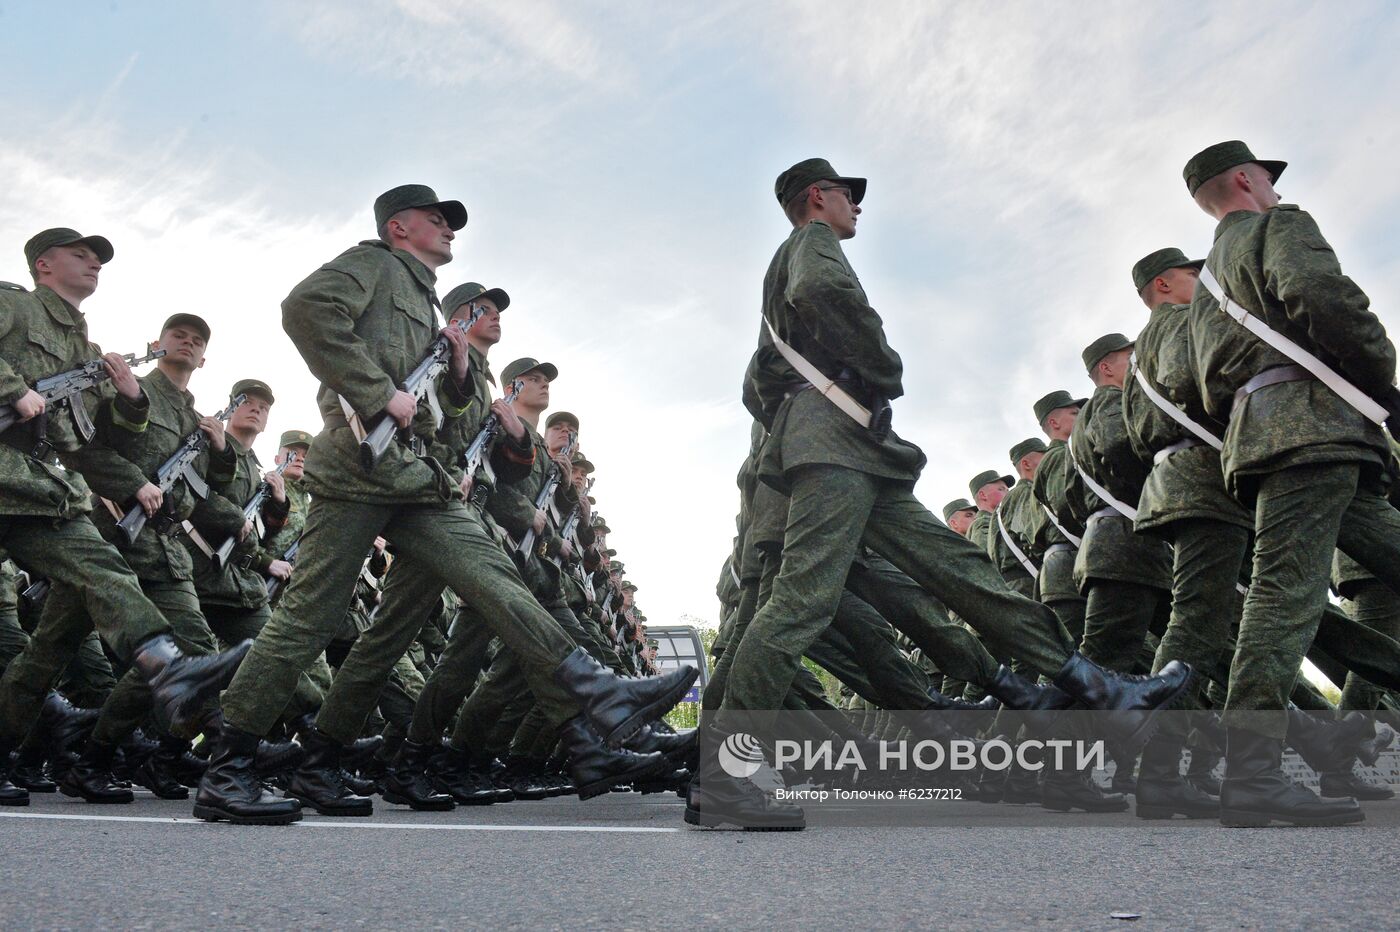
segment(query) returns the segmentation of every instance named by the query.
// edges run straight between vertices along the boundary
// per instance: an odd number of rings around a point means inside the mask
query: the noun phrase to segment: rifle
[[[574,506],[560,531],[561,540],[568,541],[572,540],[581,517],[581,510],[582,498],[579,503]],[[590,478],[587,482],[583,495],[585,496],[590,492],[595,479]],[[562,557],[556,556],[551,558],[554,564],[562,569],[563,563]],[[577,541],[574,542],[577,550]]]
[[[80,397],[83,392],[109,379],[103,358],[86,362],[78,368],[40,379],[33,385],[33,390],[43,397],[46,403],[46,410],[33,420],[36,442],[34,457],[40,458],[47,454],[47,426],[50,409],[66,408],[70,413],[77,433],[84,443],[90,441],[95,432],[95,428]],[[19,414],[13,405],[0,405],[0,434],[19,422]],[[166,355],[166,350],[156,350],[142,357],[127,353],[123,358],[130,369]]]
[[[468,478],[474,477],[487,452],[489,445],[500,429],[499,419],[494,412],[487,416],[478,434],[462,457],[465,474]],[[518,379],[513,381],[503,400],[508,405],[512,405],[516,396],[524,387],[523,380]]]
[[[164,493],[169,493],[182,478],[197,498],[206,499],[209,491],[207,483],[194,467],[195,460],[209,446],[209,439],[198,427],[184,439],[179,449],[160,466],[153,481]],[[117,524],[125,535],[129,544],[134,543],[148,520],[143,507],[138,503],[131,507]],[[246,394],[239,394],[215,417],[221,421],[227,421],[238,407],[246,400]]]
[[[243,508],[244,521],[253,520],[258,524],[260,511],[272,488],[265,477],[260,482],[252,496]],[[212,559],[215,571],[221,573],[238,541],[237,535],[232,533],[213,554]],[[283,463],[279,464],[273,472],[278,475],[282,475],[287,467],[296,461],[298,454],[293,450],[289,450]],[[262,532],[260,528],[256,530],[260,538]]]
[[[276,577],[268,577],[265,582],[268,602],[272,602],[286,581]],[[299,537],[288,546],[279,559],[289,563],[294,563],[299,549],[301,538]]]
[[[551,467],[551,471],[543,487],[535,500],[535,508],[539,510],[544,509],[555,492],[562,478],[560,471],[556,465]],[[536,534],[533,527],[528,528],[516,550],[522,558],[527,559],[534,548]],[[570,455],[577,439],[577,434],[571,430],[568,435],[568,440],[561,452],[566,458]]]
[[[51,589],[51,584],[49,580],[44,578],[35,578],[20,594],[20,598],[31,611],[40,611],[43,604]]]
[[[433,412],[436,426],[441,426],[444,418],[433,390],[438,376],[449,366],[450,344],[445,335],[440,334],[429,347],[424,357],[409,374],[400,387],[417,401],[427,400]],[[379,420],[360,442],[360,463],[365,472],[372,472],[396,435],[402,434],[406,440],[412,437],[411,426],[400,431],[395,421],[386,414],[381,414]],[[464,333],[471,328],[484,313],[483,309],[473,304],[469,320],[458,319],[454,324]]]

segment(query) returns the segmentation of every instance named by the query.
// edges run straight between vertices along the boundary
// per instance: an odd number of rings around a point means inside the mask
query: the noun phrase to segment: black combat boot
[[[1001,702],[1006,708],[1016,711],[1062,711],[1074,705],[1074,697],[1052,685],[1039,685],[1022,677],[1007,666],[1001,665],[993,678],[985,687],[990,695]]]
[[[11,782],[16,786],[27,790],[32,793],[55,793],[58,785],[45,773],[46,754],[44,744],[31,735],[15,753],[9,772]]]
[[[207,768],[197,791],[193,813],[198,818],[209,821],[226,821],[242,825],[286,825],[302,819],[301,806],[297,800],[275,796],[262,787],[256,772],[254,761],[259,742],[258,736],[237,730],[224,723],[210,755]]]
[[[254,757],[254,764],[257,775],[263,779],[281,774],[288,774],[300,766],[305,758],[305,750],[296,740],[274,741],[263,739],[258,742]]]
[[[26,789],[14,785],[8,777],[12,744],[0,738],[0,806],[29,806],[29,793]]]
[[[114,784],[111,770],[112,762],[117,750],[115,746],[103,744],[89,739],[78,758],[70,768],[60,789],[63,794],[72,797],[81,798],[90,803],[105,804],[125,804],[135,801],[131,789]]]
[[[372,800],[368,797],[354,794],[347,786],[339,760],[344,746],[312,727],[300,733],[306,757],[288,781],[287,794],[321,814],[333,816],[370,816],[373,812]]]
[[[699,729],[692,729],[679,733],[663,733],[650,726],[644,726],[640,731],[625,743],[625,748],[640,754],[660,753],[673,769],[694,769],[698,767],[699,757]]]
[[[1142,753],[1135,793],[1136,816],[1142,819],[1170,819],[1179,814],[1189,819],[1219,817],[1219,799],[1204,793],[1181,776],[1180,765],[1183,746],[1180,740],[1158,734],[1148,742]]]
[[[1042,784],[1040,804],[1043,808],[1065,812],[1078,809],[1088,812],[1121,812],[1129,809],[1129,802],[1123,794],[1114,792],[1105,792],[1094,779],[1090,769],[1053,769],[1047,760]]]
[[[723,769],[717,753],[713,759],[706,759],[701,772],[692,777],[687,790],[684,818],[686,823],[701,827],[733,826],[748,831],[799,831],[805,829],[805,814],[799,806],[763,789],[749,778],[732,776]],[[716,741],[723,741],[722,733],[717,733]]]
[[[378,734],[359,738],[347,745],[342,755],[342,764],[345,769],[352,772],[364,771],[370,768],[375,759],[386,746],[386,739],[383,735]],[[386,762],[393,760],[402,744],[403,739],[399,738],[394,747],[381,756]]]
[[[591,728],[586,716],[581,715],[567,721],[559,731],[569,757],[569,771],[580,799],[586,800],[608,792],[615,785],[622,785],[653,776],[661,771],[670,769],[661,753],[654,752],[642,754],[623,749],[615,750],[608,747]]]
[[[159,744],[157,740],[147,735],[143,729],[137,727],[119,743],[111,768],[113,781],[117,786],[131,787],[135,771],[151,756],[159,750]]]
[[[1375,763],[1384,744],[1378,745],[1376,732],[1370,719],[1362,713],[1354,712],[1337,721],[1330,713],[1315,714],[1291,707],[1287,712],[1288,720],[1286,743],[1295,750],[1311,768],[1319,773],[1350,770],[1354,761],[1360,759],[1363,764],[1369,766]]]
[[[399,805],[407,805],[416,811],[447,811],[456,807],[453,796],[436,791],[427,771],[429,760],[434,750],[432,746],[404,740],[383,782],[381,794],[386,801]]]
[[[460,805],[490,805],[500,800],[501,792],[490,782],[489,775],[472,766],[470,755],[449,745],[445,745],[431,756],[428,763],[428,771],[435,787],[450,796]]]
[[[1395,792],[1388,784],[1371,783],[1352,770],[1345,771],[1324,772],[1320,776],[1320,796],[1327,798],[1340,798],[1349,797],[1363,801],[1376,801],[1394,798]]]
[[[1226,768],[1220,800],[1220,819],[1222,824],[1231,827],[1260,827],[1276,821],[1309,826],[1330,826],[1364,821],[1364,814],[1353,798],[1326,800],[1288,779],[1280,769],[1284,741],[1241,729],[1228,729]]]
[[[252,647],[251,638],[222,653],[204,656],[187,656],[181,652],[170,635],[162,634],[148,639],[138,646],[132,658],[132,665],[145,681],[152,693],[153,713],[162,729],[178,733],[184,732],[188,723],[201,714],[204,706],[229,684],[243,658]]]
[[[1223,755],[1202,746],[1198,745],[1190,749],[1190,759],[1186,776],[1187,782],[1206,795],[1219,797],[1222,782],[1215,775],[1215,770],[1223,759]]]
[[[698,675],[697,668],[686,666],[659,676],[632,678],[618,676],[600,664],[582,648],[577,648],[554,671],[555,681],[580,704],[592,727],[610,747],[618,747],[647,723],[664,715],[683,697]]]
[[[1104,719],[1105,729],[1112,739],[1130,748],[1136,748],[1145,742],[1153,730],[1157,712],[1175,702],[1187,691],[1192,675],[1191,667],[1179,661],[1171,661],[1157,674],[1150,676],[1131,675],[1106,670],[1075,651],[1054,678],[1054,684],[1088,709],[1113,713]]]
[[[550,797],[549,789],[542,777],[542,762],[521,756],[511,755],[506,758],[505,769],[500,772],[500,783],[509,789],[515,799],[533,801],[541,800]]]
[[[178,770],[182,756],[189,751],[189,742],[169,735],[161,735],[158,741],[159,746],[156,752],[147,757],[132,773],[132,778],[135,783],[148,789],[159,798],[172,800],[189,798],[189,790],[178,777]]]
[[[40,710],[40,723],[48,742],[48,756],[51,764],[70,757],[74,759],[99,717],[101,709],[81,709],[74,706],[60,693],[52,690],[47,696]]]
[[[1114,774],[1111,779],[1109,791],[1127,796],[1134,794],[1136,789],[1136,779],[1134,774],[1138,761],[1138,754],[1136,749],[1130,749],[1114,744],[1109,747],[1109,755],[1115,764]]]

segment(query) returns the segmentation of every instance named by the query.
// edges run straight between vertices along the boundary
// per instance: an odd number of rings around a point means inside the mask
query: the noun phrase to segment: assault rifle
[[[564,524],[560,530],[559,535],[562,541],[573,541],[575,532],[581,517],[582,496],[579,502],[575,504]],[[590,478],[586,484],[583,496],[587,496],[593,486],[594,480]],[[557,556],[550,558],[554,564],[562,569],[563,563],[562,557]],[[582,559],[582,553],[577,555]],[[574,546],[577,550],[577,542]]]
[[[244,521],[253,520],[256,525],[260,523],[259,514],[272,488],[265,477],[259,483],[255,491],[243,509]],[[238,541],[237,535],[233,534],[212,554],[212,561],[216,572],[221,572]],[[276,475],[282,475],[290,464],[296,461],[298,455],[295,451],[289,450],[286,459],[273,470]],[[256,533],[261,537],[261,529],[256,527]]]
[[[555,464],[535,501],[535,506],[537,510],[545,509],[558,487],[563,477]],[[520,543],[517,547],[517,551],[523,559],[527,559],[534,548],[536,537],[536,533],[532,525],[525,533]],[[577,441],[577,434],[571,430],[568,434],[568,440],[561,452],[565,458],[569,457]]]
[[[266,580],[267,599],[270,603],[276,596],[286,581],[271,575]],[[292,542],[282,554],[279,559],[289,563],[294,563],[299,549],[301,538],[299,537]]]
[[[32,420],[36,444],[34,455],[39,458],[47,454],[47,429],[48,419],[53,409],[67,409],[70,413],[77,433],[85,444],[94,434],[95,428],[80,397],[83,392],[109,379],[104,360],[96,358],[75,369],[40,379],[32,387],[46,402],[46,410]],[[12,404],[0,405],[0,434],[20,421],[19,413]],[[162,348],[139,358],[134,354],[126,354],[123,358],[130,369],[163,356],[167,353]]]
[[[179,449],[160,466],[153,481],[166,495],[182,480],[187,484],[194,495],[201,499],[207,498],[209,490],[206,482],[193,465],[198,457],[209,445],[209,439],[203,431],[198,428],[184,438]],[[148,521],[144,508],[138,503],[131,507],[117,524],[126,536],[128,542],[133,544]],[[215,416],[220,421],[227,421],[238,407],[246,400],[246,394],[240,394],[231,400],[228,407]]]
[[[450,344],[445,334],[440,334],[429,347],[424,357],[409,374],[401,385],[401,389],[414,397],[416,401],[427,401],[434,414],[436,427],[441,425],[444,418],[434,391],[437,378],[450,362]],[[402,434],[406,440],[411,438],[411,426],[400,430],[394,420],[386,414],[381,414],[375,426],[368,431],[360,442],[360,463],[365,472],[372,472],[396,436]],[[464,333],[471,328],[484,313],[484,309],[473,305],[469,319],[458,319],[453,324]]]
[[[499,419],[495,413],[491,413],[487,417],[472,444],[463,455],[462,461],[465,475],[470,479],[474,477],[488,450],[490,443],[499,431],[500,427]],[[512,405],[517,395],[524,387],[523,380],[518,379],[513,381],[503,400],[508,405]]]

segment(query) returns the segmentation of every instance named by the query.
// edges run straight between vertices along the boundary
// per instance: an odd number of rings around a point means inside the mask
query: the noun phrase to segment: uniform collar
[[[490,384],[495,385],[496,380],[490,369],[489,361],[487,356],[479,351],[474,345],[469,345],[469,357],[470,365],[474,370],[481,371]]]
[[[54,320],[64,327],[80,327],[86,332],[85,317],[81,312],[50,288],[44,285],[36,285],[34,292]]]
[[[435,290],[436,274],[416,257],[404,250],[394,248],[379,239],[361,241],[360,245],[385,250],[401,261],[424,289],[433,295],[433,303],[437,305]]]
[[[1226,230],[1236,224],[1249,219],[1264,216],[1260,212],[1245,210],[1237,210],[1229,213],[1220,220],[1215,230],[1213,242],[1217,242]]]
[[[143,387],[152,388],[172,401],[193,407],[193,395],[187,390],[177,389],[160,368],[155,367],[146,375],[142,377]]]

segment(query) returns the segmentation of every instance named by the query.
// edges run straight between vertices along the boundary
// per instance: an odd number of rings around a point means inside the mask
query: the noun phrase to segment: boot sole
[[[698,669],[690,668],[690,675],[681,680],[675,687],[656,700],[640,709],[610,732],[605,739],[606,744],[615,749],[632,737],[645,725],[669,711],[686,693],[698,677]]]
[[[28,797],[7,797],[5,798],[0,798],[0,806],[25,807],[29,805],[30,801]]]
[[[293,798],[300,802],[304,808],[312,809],[318,814],[333,817],[368,817],[373,815],[373,809],[372,805],[363,809],[339,809],[325,808],[317,805],[312,801],[304,797],[293,794],[288,794],[288,798]]]
[[[450,798],[440,802],[414,802],[406,797],[396,793],[388,792],[382,792],[381,796],[385,801],[397,805],[409,806],[413,811],[450,811],[455,808],[456,804],[454,800]]]
[[[1061,812],[1069,812],[1077,810],[1089,813],[1112,813],[1123,812],[1127,810],[1128,806],[1098,807],[1093,807],[1064,803],[1046,803],[1042,801],[1040,804],[1042,808],[1052,811]]]
[[[656,775],[667,768],[664,758],[659,764],[642,765],[631,770],[606,779],[587,784],[577,786],[578,797],[582,800],[590,799],[610,792],[616,786],[630,784]]]
[[[1274,821],[1305,827],[1325,827],[1359,823],[1364,821],[1364,813],[1359,811],[1320,817],[1289,816],[1247,811],[1222,809],[1219,817],[1222,825],[1226,827],[1245,828],[1267,827]]]
[[[67,797],[77,799],[81,799],[86,803],[98,805],[121,805],[134,803],[134,795],[121,796],[117,797],[91,797],[78,793],[73,793],[63,789],[62,794]]]
[[[704,813],[687,805],[684,815],[684,821],[689,824],[705,828],[717,828],[728,825],[745,831],[762,832],[778,832],[801,831],[805,829],[805,822],[783,825],[745,825],[731,819]]]
[[[1148,806],[1139,805],[1136,809],[1137,818],[1148,820],[1170,820],[1179,814],[1189,820],[1220,818],[1220,813],[1218,808],[1208,812],[1200,811],[1190,811],[1183,808]]]
[[[193,808],[194,816],[202,820],[210,822],[226,821],[235,825],[287,825],[300,821],[303,814],[299,811],[286,814],[258,816],[239,816],[214,807],[196,804]]]

